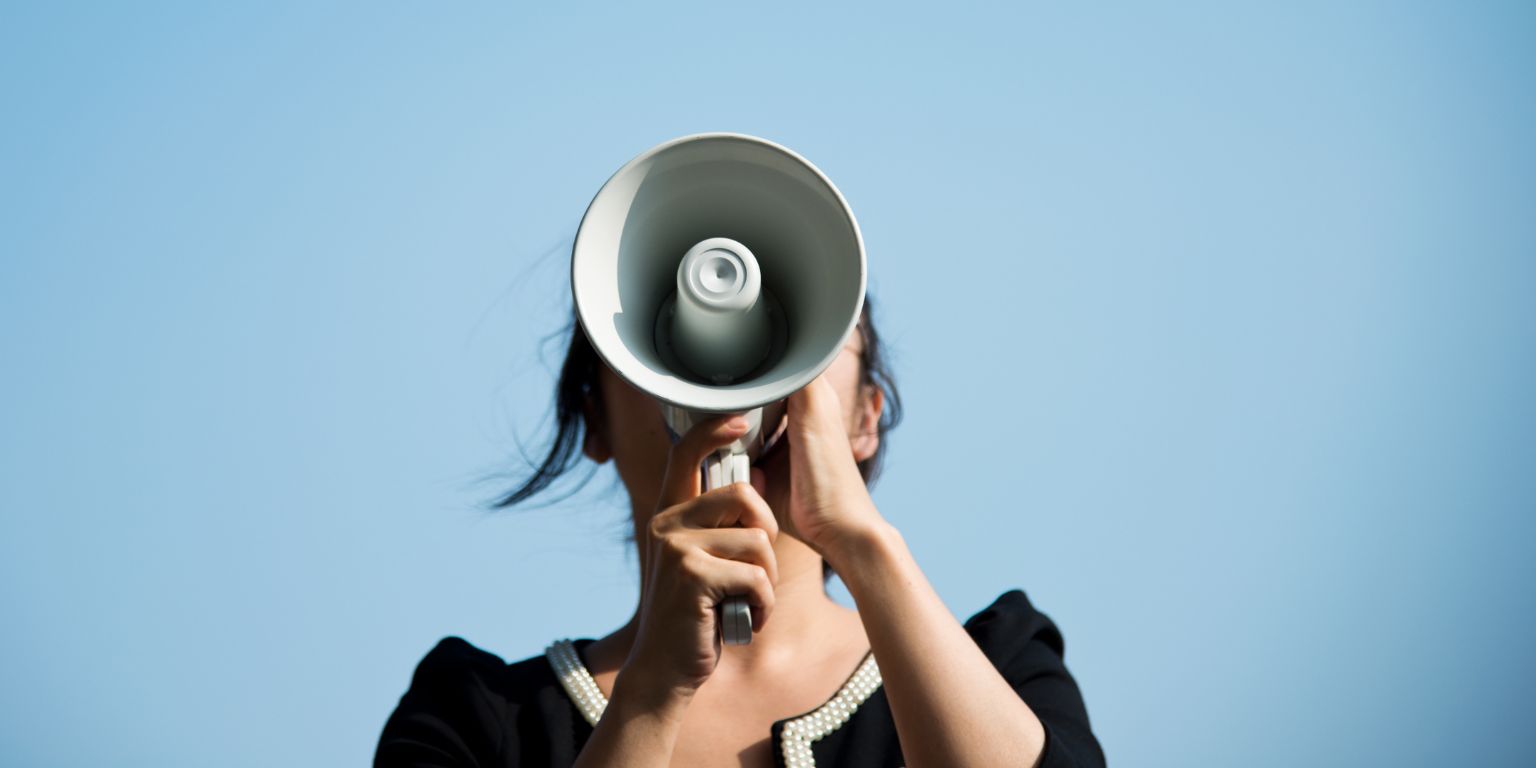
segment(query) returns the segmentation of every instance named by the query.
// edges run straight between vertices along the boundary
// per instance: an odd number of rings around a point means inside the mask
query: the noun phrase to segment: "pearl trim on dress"
[[[864,701],[868,699],[883,683],[874,655],[870,652],[855,672],[829,701],[811,713],[789,721],[783,726],[781,744],[784,761],[787,768],[814,768],[815,761],[811,746],[844,724]]]
[[[607,705],[606,698],[581,660],[570,639],[560,639],[546,648],[546,656],[550,662],[561,685],[586,721],[595,728]]]
[[[789,768],[814,768],[815,762],[811,746],[844,724],[852,715],[883,683],[874,655],[866,654],[859,667],[830,700],[810,713],[785,722],[782,730],[781,747],[785,765]],[[562,687],[587,722],[595,728],[607,705],[607,700],[579,656],[571,640],[561,638],[546,648],[546,655]]]

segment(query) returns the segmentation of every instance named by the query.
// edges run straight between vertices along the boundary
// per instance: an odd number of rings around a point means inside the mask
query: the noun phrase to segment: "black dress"
[[[522,768],[571,766],[593,730],[570,698],[546,656],[540,655],[511,664],[454,636],[441,640],[420,662],[408,690],[384,726],[374,760],[376,768],[403,766],[464,766]],[[1103,766],[1103,753],[1092,731],[1080,691],[1063,662],[1063,638],[1051,620],[1032,606],[1022,591],[1011,590],[965,622],[967,632],[1044,725],[1047,740],[1040,766]],[[841,725],[810,745],[816,766],[893,767],[904,765],[893,720],[883,688],[876,688]],[[771,733],[776,764],[784,768],[784,728],[791,718],[774,723]],[[575,648],[582,651],[592,640],[575,640]]]

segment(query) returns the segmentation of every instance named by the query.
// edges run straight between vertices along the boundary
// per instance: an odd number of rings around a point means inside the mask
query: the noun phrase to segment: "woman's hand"
[[[857,466],[837,392],[824,376],[820,376],[788,399],[788,423],[786,436],[789,441],[791,473],[791,498],[789,520],[796,535],[837,566],[836,555],[844,545],[870,535],[885,524],[870,496]]]
[[[772,612],[777,569],[772,543],[779,530],[772,512],[757,490],[745,483],[735,483],[700,494],[700,465],[713,451],[734,441],[747,431],[746,419],[721,417],[696,424],[671,449],[657,513],[651,519],[646,536],[646,559],[637,636],[628,659],[620,673],[620,680],[640,679],[652,690],[691,695],[713,672],[721,655],[715,607],[729,596],[745,595],[752,608],[753,630],[760,629]]]

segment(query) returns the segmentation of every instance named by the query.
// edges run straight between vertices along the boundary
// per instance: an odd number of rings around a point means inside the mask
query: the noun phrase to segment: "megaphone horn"
[[[745,436],[710,457],[702,468],[705,490],[748,480],[750,461],[764,449],[787,397],[820,375],[837,356],[860,318],[866,285],[865,251],[857,223],[841,193],[821,171],[795,152],[765,139],[738,133],[700,133],[656,145],[625,164],[599,190],[582,218],[572,252],[572,289],[578,320],[598,355],[625,381],[659,400],[669,429],[678,436],[698,420],[721,414],[744,414],[751,427]],[[721,604],[722,641],[733,645],[751,643],[750,608],[736,596]]]

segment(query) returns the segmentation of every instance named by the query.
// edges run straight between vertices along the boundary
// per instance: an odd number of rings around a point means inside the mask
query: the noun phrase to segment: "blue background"
[[[568,243],[591,195],[624,161],[667,138],[708,130],[744,131],[784,143],[818,164],[845,192],[865,233],[877,310],[909,408],[875,497],[960,618],[1018,585],[1058,622],[1110,762],[1123,766],[1532,765],[1536,658],[1536,466],[1536,12],[1528,2],[1193,4],[1101,7],[700,3],[659,7],[396,2],[360,4],[8,3],[0,13],[0,700],[0,751],[8,765],[361,765],[417,661],[442,635],[457,634],[510,660],[536,654],[554,637],[602,635],[628,617],[637,576],[612,475],[553,509],[487,514],[476,505],[505,487],[547,428],[566,312]]]

